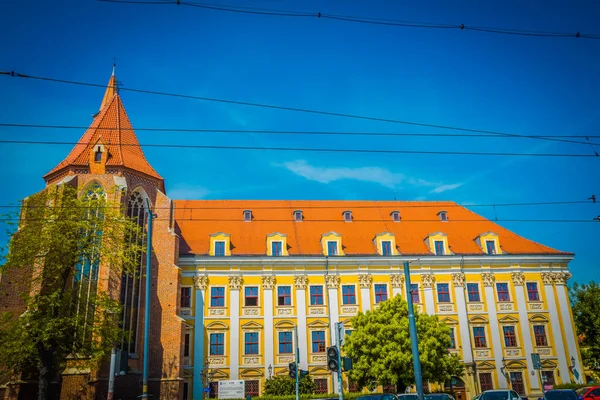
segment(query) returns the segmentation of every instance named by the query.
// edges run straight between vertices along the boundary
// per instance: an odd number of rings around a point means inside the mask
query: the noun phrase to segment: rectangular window
[[[437,286],[438,302],[441,303],[446,303],[450,302],[449,284],[445,283],[438,283]]]
[[[184,400],[188,400],[189,396],[189,386],[188,382],[184,382],[183,387],[183,398]]]
[[[225,288],[223,287],[212,287],[211,290],[211,307],[223,307],[224,305],[224,300]]]
[[[244,303],[246,307],[255,307],[259,305],[258,302],[258,287],[245,287],[245,303]]]
[[[451,343],[449,349],[456,349],[455,334],[455,330],[454,328],[450,328],[450,337]]]
[[[342,288],[342,296],[343,304],[346,305],[351,305],[356,304],[356,300],[355,287],[354,285],[343,285]]]
[[[189,357],[190,355],[190,337],[191,337],[190,333],[185,333],[184,338],[184,357]]]
[[[326,351],[325,342],[325,332],[323,331],[313,331],[312,334],[312,352],[315,353],[321,353]]]
[[[385,256],[390,256],[392,255],[391,246],[391,241],[383,241],[381,242],[382,250],[382,255]]]
[[[310,286],[310,305],[322,305],[324,304],[323,299],[323,286]]]
[[[473,327],[473,333],[475,345],[476,348],[486,348],[487,346],[485,332],[485,328],[483,327]]]
[[[537,326],[534,326],[534,334],[536,346],[548,346],[547,338],[546,335],[545,326],[541,325]]]
[[[555,383],[554,372],[552,371],[541,371],[542,376],[542,380],[543,384],[549,384],[554,385]]]
[[[334,256],[338,255],[337,246],[337,241],[328,241],[327,244],[328,251],[328,255],[333,256]]]
[[[191,307],[191,287],[181,287],[180,303],[182,308],[187,308]]]
[[[259,381],[257,380],[246,380],[244,381],[245,387],[245,396],[248,397],[248,396],[253,397],[258,397],[259,395]]]
[[[278,306],[290,306],[291,304],[291,286],[279,286],[278,289]]]
[[[300,222],[303,220],[302,213],[301,211],[295,211],[294,213],[294,217],[295,221]]]
[[[508,284],[506,283],[497,283],[496,285],[498,297],[498,301],[505,302],[511,301],[510,300],[509,292],[508,288]]]
[[[444,250],[444,242],[442,241],[434,241],[435,253],[437,255],[444,255],[445,251]]]
[[[375,284],[375,303],[377,304],[381,302],[386,301],[388,297],[387,294],[387,285],[385,284]]]
[[[282,254],[282,242],[280,241],[273,241],[272,240],[271,245],[272,256],[281,256]]]
[[[477,283],[467,283],[468,298],[469,302],[481,302],[480,298],[479,287]]]
[[[257,355],[258,353],[258,333],[256,332],[249,332],[245,333],[245,354],[248,355]]]
[[[293,346],[292,337],[292,332],[279,332],[279,353],[282,354],[289,354],[293,352],[292,350]]]
[[[328,379],[314,379],[315,387],[316,385],[315,394],[327,394],[328,392]]]
[[[418,304],[420,303],[419,288],[418,284],[411,284],[411,293],[412,301],[414,304]]]
[[[215,256],[225,256],[225,242],[223,241],[216,241],[215,244]]]
[[[486,246],[487,254],[496,254],[496,250],[495,241],[491,240],[486,240]]]
[[[517,347],[515,328],[514,326],[504,326],[503,329],[503,333],[504,337],[505,347]]]
[[[510,372],[511,388],[521,396],[525,396],[525,389],[523,379],[522,372]]]
[[[210,355],[224,355],[224,334],[222,333],[211,333],[210,336]]]
[[[529,301],[539,301],[540,299],[537,284],[536,282],[530,282],[526,284],[526,285],[528,296]]]
[[[484,391],[493,390],[493,385],[492,374],[490,373],[479,373],[479,375],[480,387],[482,392]]]

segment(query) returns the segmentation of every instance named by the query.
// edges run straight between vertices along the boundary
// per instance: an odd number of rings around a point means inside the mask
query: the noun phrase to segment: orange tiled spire
[[[100,107],[100,111],[95,115],[92,123],[66,158],[48,173],[44,177],[47,183],[54,181],[58,178],[78,169],[89,169],[89,173],[98,173],[99,169],[90,164],[94,162],[93,151],[97,151],[96,144],[101,143],[104,151],[109,152],[100,160],[103,164],[102,173],[109,168],[117,169],[121,168],[144,174],[159,181],[159,186],[164,186],[163,178],[155,171],[146,159],[140,146],[117,89],[115,71],[113,65],[113,71],[109,81]]]

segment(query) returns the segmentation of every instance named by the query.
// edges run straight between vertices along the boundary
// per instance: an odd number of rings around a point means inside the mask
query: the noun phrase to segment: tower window
[[[398,211],[393,211],[391,214],[392,220],[395,222],[400,222],[400,212]]]
[[[445,222],[449,220],[448,219],[447,212],[445,211],[440,211],[438,214],[440,221],[441,221]]]
[[[298,210],[294,211],[294,221],[299,222],[301,222],[303,219],[303,214],[301,210]]]
[[[98,163],[102,161],[102,151],[100,146],[98,146],[96,151],[94,155],[94,161]]]
[[[251,210],[245,210],[243,213],[243,215],[244,221],[248,222],[252,221],[253,215]]]
[[[344,221],[347,222],[351,222],[352,220],[352,212],[350,211],[344,211],[343,213]]]

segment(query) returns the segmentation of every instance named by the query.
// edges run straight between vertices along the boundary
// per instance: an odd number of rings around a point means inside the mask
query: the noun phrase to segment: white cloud
[[[200,199],[206,196],[211,192],[207,189],[201,186],[192,185],[180,183],[178,183],[168,190],[167,194],[171,199],[182,200],[191,200]]]
[[[408,177],[402,173],[397,173],[381,167],[360,167],[356,168],[342,167],[318,167],[310,165],[304,160],[298,160],[294,161],[286,162],[282,166],[290,171],[309,180],[315,181],[326,184],[339,180],[349,179],[354,180],[377,183],[385,187],[394,189],[402,185],[418,187],[434,187],[429,193],[440,193],[458,188],[462,183],[447,184],[442,182],[435,182],[415,177]]]
[[[456,183],[452,184],[443,184],[438,186],[429,192],[432,193],[441,193],[446,191],[453,190],[464,185],[461,183]]]

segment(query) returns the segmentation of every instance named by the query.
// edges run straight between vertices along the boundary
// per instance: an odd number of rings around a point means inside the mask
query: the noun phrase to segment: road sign
[[[203,387],[203,392],[206,393],[210,393],[210,389],[209,387],[205,387],[204,389]]]
[[[542,366],[540,356],[538,353],[531,353],[531,357],[534,369],[541,370],[542,368]]]

